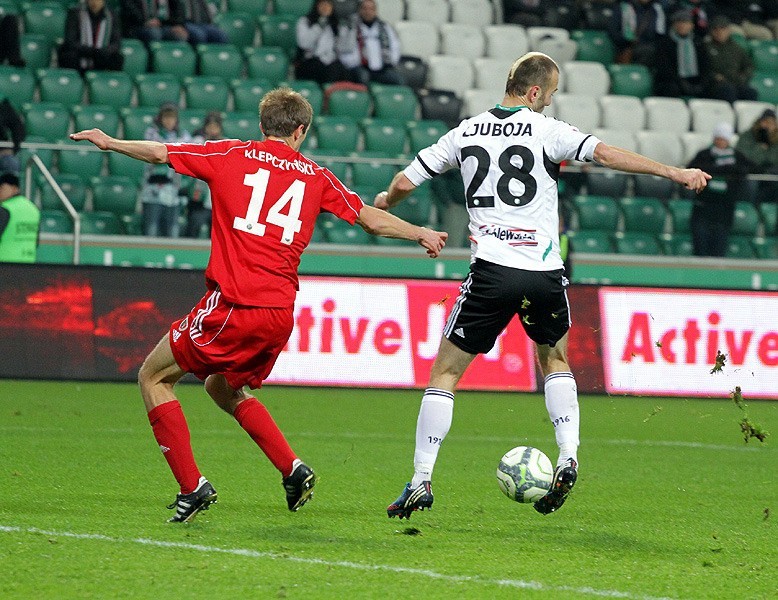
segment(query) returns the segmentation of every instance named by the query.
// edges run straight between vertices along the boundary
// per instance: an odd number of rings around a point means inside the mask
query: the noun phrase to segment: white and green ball
[[[500,488],[507,497],[521,503],[533,503],[545,495],[551,487],[553,476],[553,469],[550,459],[539,449],[526,446],[519,446],[508,451],[501,459],[496,471],[497,480]]]

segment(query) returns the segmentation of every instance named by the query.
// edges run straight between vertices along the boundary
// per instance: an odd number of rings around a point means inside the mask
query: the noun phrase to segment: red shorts
[[[232,388],[239,389],[245,385],[258,389],[269,374],[290,336],[293,328],[293,307],[283,308],[271,308],[244,306],[231,303],[225,300],[218,289],[206,294],[185,318],[172,323],[170,330],[170,346],[175,359],[181,368],[203,380],[211,374],[223,374]]]

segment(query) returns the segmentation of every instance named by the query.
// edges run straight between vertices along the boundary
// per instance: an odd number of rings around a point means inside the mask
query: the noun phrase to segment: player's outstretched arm
[[[656,175],[669,179],[684,186],[685,188],[699,192],[707,186],[707,182],[711,179],[711,175],[699,169],[681,168],[660,163],[642,155],[614,146],[609,145],[601,142],[595,147],[594,160],[603,166],[624,172]]]
[[[411,224],[387,212],[365,204],[361,210],[356,222],[368,233],[379,236],[414,241],[424,247],[431,258],[436,258],[444,246],[448,236],[447,232],[440,232]]]
[[[382,210],[388,210],[402,201],[414,191],[416,187],[407,177],[403,172],[398,172],[394,177],[387,191],[383,191],[377,194],[374,200],[374,206]]]
[[[168,156],[167,147],[162,143],[154,141],[136,140],[120,140],[112,137],[99,129],[90,129],[71,134],[70,138],[75,141],[89,141],[102,150],[115,151],[145,162],[156,164],[163,164],[168,162]]]

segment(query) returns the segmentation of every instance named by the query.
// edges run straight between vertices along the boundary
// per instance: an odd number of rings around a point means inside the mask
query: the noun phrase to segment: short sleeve
[[[325,168],[321,167],[317,170],[317,174],[323,179],[322,184],[322,195],[321,206],[322,210],[329,212],[352,225],[355,223],[364,204],[359,195],[347,188],[332,172]]]
[[[166,144],[168,152],[168,160],[173,169],[178,173],[208,181],[222,171],[227,156],[230,150],[237,147],[249,146],[250,142],[237,142],[233,140],[222,140],[218,141],[210,141],[203,143],[172,143]]]
[[[452,168],[459,167],[455,140],[458,128],[448,132],[434,144],[420,151],[411,163],[404,171],[405,176],[416,186]]]
[[[551,119],[547,134],[544,149],[551,160],[557,163],[567,160],[573,160],[592,163],[595,149],[600,140],[593,135],[584,133],[565,122]]]

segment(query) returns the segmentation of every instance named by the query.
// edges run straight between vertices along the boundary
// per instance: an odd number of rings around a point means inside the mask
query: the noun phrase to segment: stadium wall
[[[778,292],[572,285],[569,294],[574,323],[570,333],[569,356],[581,393],[725,397],[738,385],[746,397],[778,399],[778,330],[774,316],[778,310]],[[203,271],[194,270],[48,265],[2,264],[0,270],[0,377],[117,381],[134,381],[139,365],[173,320],[187,314],[204,290]],[[269,380],[272,384],[424,388],[446,317],[457,295],[458,282],[452,280],[303,276],[295,311],[296,327]],[[490,353],[478,357],[461,383],[464,390],[535,391],[542,388],[542,379],[536,370],[532,346],[515,320]],[[716,368],[718,351],[727,357],[721,368]]]

